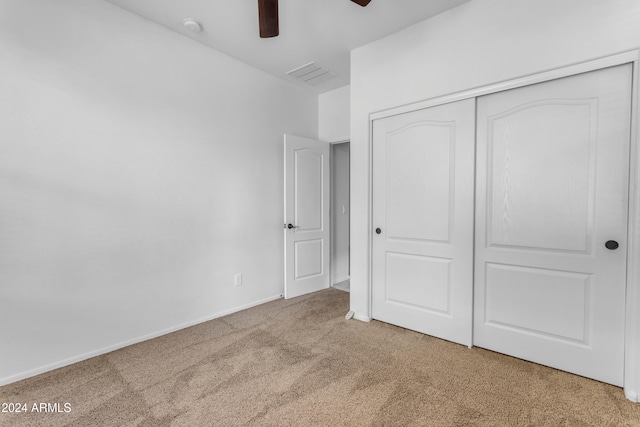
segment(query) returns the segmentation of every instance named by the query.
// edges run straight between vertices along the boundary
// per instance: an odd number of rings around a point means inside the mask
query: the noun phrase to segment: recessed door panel
[[[322,239],[316,239],[314,240],[304,240],[295,242],[294,261],[295,269],[294,278],[297,280],[315,277],[323,275],[323,243]]]
[[[386,294],[385,298],[388,303],[404,305],[408,308],[423,310],[450,315],[450,293],[451,287],[450,274],[451,260],[422,256],[387,252],[386,266]]]
[[[323,162],[326,161],[323,154],[310,148],[301,148],[293,150],[294,158],[294,169],[295,197],[294,202],[295,208],[294,217],[297,228],[296,232],[311,231],[322,231],[323,222],[323,171]]]
[[[452,152],[455,146],[455,141],[452,137],[455,133],[455,123],[421,121],[399,129],[387,135],[386,143],[387,175],[387,229],[389,238],[402,239],[430,240],[448,242],[450,230],[451,187],[453,182]]]
[[[624,65],[485,96],[478,98],[475,279],[474,288],[474,344],[483,347],[617,385],[623,385],[624,331],[630,118],[631,65]],[[604,245],[613,239],[620,245],[614,251]]]
[[[471,345],[472,311],[473,191],[475,101],[466,100],[374,121],[373,148],[374,175],[373,180],[373,318],[467,345]]]
[[[593,203],[595,176],[597,100],[593,98],[584,100],[554,99],[536,101],[487,118],[489,176],[489,199],[491,203],[488,210],[489,245],[549,250],[588,252],[593,217]],[[554,212],[553,222],[546,219],[550,210]]]
[[[533,334],[546,338],[587,345],[589,336],[588,328],[590,321],[590,275],[586,274],[545,269],[487,263],[485,274],[485,324],[511,329],[517,332]]]

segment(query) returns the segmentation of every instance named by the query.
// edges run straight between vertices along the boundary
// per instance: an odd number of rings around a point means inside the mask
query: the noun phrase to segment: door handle
[[[610,250],[614,250],[618,248],[619,246],[618,242],[613,240],[610,240],[605,243],[605,247]]]
[[[376,231],[375,229],[376,234],[381,234],[382,230],[380,228],[376,228]]]
[[[287,226],[288,229],[294,229],[299,227],[297,226],[295,226],[290,223]]]

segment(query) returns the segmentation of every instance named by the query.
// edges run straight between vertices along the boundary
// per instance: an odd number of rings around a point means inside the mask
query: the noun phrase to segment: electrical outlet
[[[242,284],[242,273],[236,273],[234,279],[234,286],[241,286]]]

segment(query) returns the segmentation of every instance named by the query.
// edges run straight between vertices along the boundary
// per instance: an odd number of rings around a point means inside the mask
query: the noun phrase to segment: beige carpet
[[[640,426],[640,405],[625,400],[622,389],[477,348],[472,349],[378,322],[365,323],[343,318],[348,310],[349,293],[331,289],[292,300],[280,300],[123,349],[23,381],[0,388],[0,402],[37,402],[70,404],[71,413],[52,413],[0,414],[0,426],[10,426],[335,426]]]

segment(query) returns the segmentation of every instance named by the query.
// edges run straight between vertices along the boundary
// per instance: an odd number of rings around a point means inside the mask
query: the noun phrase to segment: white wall
[[[349,227],[350,204],[349,201],[350,194],[349,189],[349,172],[350,152],[349,143],[340,143],[331,145],[332,167],[331,192],[331,248],[331,283],[335,284],[343,281],[349,279],[349,248],[350,244]]]
[[[352,210],[351,308],[361,320],[370,318],[369,295],[370,183],[369,113],[511,79],[640,47],[640,3],[636,0],[539,0],[535,1],[491,0],[474,0],[438,16],[356,50],[352,51],[351,104],[351,154]]]
[[[328,142],[342,142],[350,140],[350,86],[345,86],[319,95],[318,99],[319,105],[319,139]]]
[[[100,0],[0,0],[0,257],[0,385],[165,331],[279,296],[283,290],[283,239],[282,235],[283,177],[282,134],[288,133],[317,138],[318,110],[317,97]],[[232,286],[235,272],[245,275],[242,287]]]

